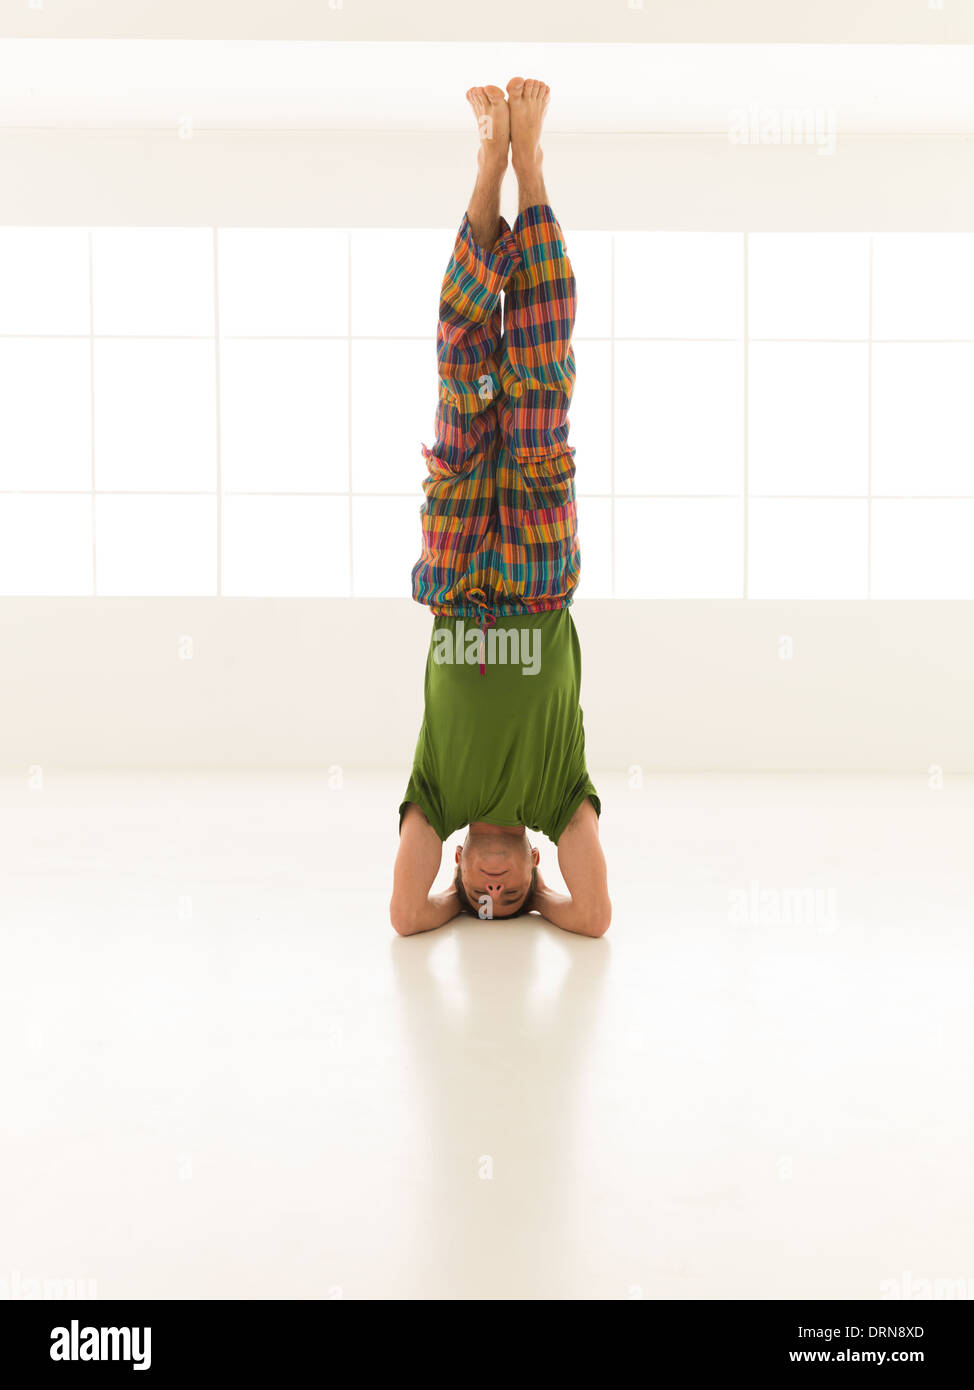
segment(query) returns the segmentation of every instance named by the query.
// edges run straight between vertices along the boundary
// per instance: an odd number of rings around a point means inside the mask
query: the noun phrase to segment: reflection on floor
[[[387,905],[402,777],[346,771],[342,774],[45,774],[40,787],[9,776],[0,785],[4,967],[0,989],[4,1145],[0,1197],[0,1284],[23,1291],[29,1280],[94,1280],[98,1297],[595,1298],[879,1298],[923,1279],[972,1280],[972,1054],[974,781],[867,777],[649,777],[636,789],[620,775],[598,777],[615,912],[603,941],[573,938],[535,919],[493,924],[464,920],[426,936],[402,941],[388,927]],[[557,885],[554,850],[540,837],[545,875]]]

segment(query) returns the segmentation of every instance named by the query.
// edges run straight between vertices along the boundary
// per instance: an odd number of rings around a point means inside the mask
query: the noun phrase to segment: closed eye
[[[518,908],[525,902],[528,895],[527,889],[523,894],[508,888],[497,901],[503,907]],[[485,886],[472,891],[474,896],[479,902],[480,897],[488,895]]]
[[[516,890],[507,889],[501,896],[501,900],[508,903],[520,901],[523,895]],[[486,887],[482,887],[475,891],[481,895],[486,895],[488,891]]]

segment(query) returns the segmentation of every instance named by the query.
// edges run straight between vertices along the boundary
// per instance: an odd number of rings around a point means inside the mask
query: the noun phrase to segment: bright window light
[[[873,239],[873,281],[872,330],[874,339],[974,339],[974,234],[962,233],[940,234],[877,234]]]
[[[63,338],[0,339],[0,489],[31,491],[53,489],[66,491],[91,489],[91,358],[89,341]]]
[[[840,234],[759,233],[748,236],[748,331],[752,338],[816,339],[866,339],[869,329],[869,236]]]
[[[232,228],[219,232],[219,305],[221,334],[271,337],[344,336],[348,333],[348,232],[316,228]]]
[[[349,595],[349,499],[336,497],[252,497],[230,496],[222,500],[222,591],[225,595],[299,597],[344,596]]]
[[[729,233],[626,232],[615,235],[615,333],[621,337],[648,338],[719,338],[740,336],[743,323],[743,236]]]
[[[344,492],[348,487],[348,341],[269,339],[224,341],[220,350],[222,483],[225,490],[276,492]]]
[[[112,491],[182,491],[213,490],[216,478],[216,379],[213,341],[149,339],[99,339],[94,343],[95,469],[97,488]]]
[[[749,353],[748,483],[751,494],[866,495],[868,487],[869,431],[868,403],[869,359],[867,343],[752,343]]]
[[[974,494],[974,413],[971,408],[971,392],[974,379],[974,344],[947,343],[925,344],[876,344],[873,349],[873,491],[875,495],[909,496]]]
[[[574,230],[570,233],[562,228],[567,253],[576,281],[576,317],[574,335],[575,342],[591,337],[608,338],[612,332],[612,235],[604,232]]]
[[[91,325],[88,234],[84,228],[40,227],[0,227],[0,334],[89,335]]]
[[[751,598],[824,599],[865,599],[868,595],[868,503],[864,500],[755,499],[750,502],[748,533],[748,591]]]
[[[974,547],[970,544],[974,523],[974,498],[961,501],[929,500],[878,500],[872,506],[872,596],[882,599],[974,599]]]
[[[425,229],[358,230],[351,233],[352,302],[352,334],[358,336],[435,338],[439,289],[452,253],[458,228],[429,230]]]
[[[421,495],[401,497],[354,497],[352,502],[353,592],[356,597],[394,596],[408,598],[411,594],[411,569],[419,558],[422,542],[420,513]]]
[[[47,595],[64,596],[92,594],[92,543],[91,524],[92,506],[90,496],[70,495],[8,495],[0,495],[0,592],[4,595]]]
[[[353,341],[351,355],[351,385],[353,488],[358,493],[404,493],[416,489],[417,495],[427,471],[420,444],[433,447],[438,389],[435,344],[432,338],[426,341]]]
[[[616,598],[738,598],[743,596],[742,530],[741,503],[730,499],[630,499],[616,506],[615,533]]]
[[[577,507],[579,539],[581,551],[581,574],[578,590],[579,597],[596,598],[608,598],[612,596],[613,586],[612,542],[612,498],[582,497],[578,498]]]
[[[93,294],[94,332],[99,335],[204,336],[214,334],[215,302],[213,235],[209,228],[97,228],[93,233]]]
[[[434,333],[439,286],[456,237],[456,227],[434,229],[227,228],[3,228],[0,236],[0,589],[17,594],[404,596],[419,552],[423,445],[433,446],[438,389]],[[583,563],[580,596],[631,598],[972,598],[974,417],[967,403],[974,374],[974,234],[612,232],[567,230],[566,241],[578,284],[575,394],[569,410]]]
[[[743,378],[740,346],[726,343],[623,343],[615,346],[615,487],[618,494],[712,494],[740,492],[743,474]]]
[[[216,594],[216,500],[211,496],[144,495],[140,496],[100,495],[96,500],[96,538],[97,594],[105,595],[190,596]]]
[[[612,417],[612,352],[610,343],[580,340],[574,343],[576,367],[576,382],[569,410],[569,443],[575,448],[576,488],[579,495],[594,493],[609,494],[612,489],[612,458],[610,444]]]

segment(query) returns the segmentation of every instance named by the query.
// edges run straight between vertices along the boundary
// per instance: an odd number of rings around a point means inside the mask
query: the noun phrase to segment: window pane
[[[95,340],[95,475],[99,490],[209,490],[215,488],[216,468],[215,357],[213,342],[146,340]]]
[[[618,336],[644,338],[674,337],[681,338],[736,337],[741,333],[744,276],[743,237],[737,233],[627,232],[615,234],[615,331]]]
[[[240,228],[219,231],[220,328],[223,335],[262,335],[271,336],[342,335],[348,333],[348,233],[340,230],[292,228]]]
[[[879,599],[974,599],[974,547],[970,544],[974,530],[974,501],[882,500],[873,503],[872,530],[872,595]]]
[[[92,592],[91,496],[6,496],[0,495],[0,593],[7,595],[86,595]]]
[[[574,346],[577,376],[569,412],[569,444],[575,448],[576,488],[579,493],[609,493],[611,489],[611,447],[612,435],[611,400],[611,347],[610,343],[575,341]]]
[[[411,597],[411,570],[420,557],[422,540],[420,515],[421,495],[414,497],[356,497],[352,499],[353,537],[353,591],[356,597]]]
[[[585,497],[578,500],[578,528],[581,551],[581,571],[577,594],[584,598],[608,598],[612,596],[612,502],[610,498],[597,498]]]
[[[216,593],[216,502],[214,497],[150,496],[100,496],[96,498],[96,536],[97,592],[101,595],[143,595],[172,596],[211,595]]]
[[[212,233],[208,228],[97,228],[93,233],[93,299],[95,332],[100,334],[159,335],[212,335],[214,331],[214,281]]]
[[[89,339],[0,339],[0,488],[22,490],[91,488],[91,353]]]
[[[358,335],[434,337],[436,333],[440,288],[456,239],[457,229],[432,229],[356,230],[351,233],[352,293],[352,333]]]
[[[439,286],[457,233],[454,226],[436,229],[229,228],[219,235],[220,351],[214,341],[214,235],[211,228],[97,228],[90,234],[83,228],[0,228],[0,590],[16,593],[90,593],[94,539],[98,594],[207,594],[216,592],[218,422],[222,452],[224,581],[226,593],[406,595],[420,544],[422,444],[433,445],[437,385],[434,334]],[[755,598],[974,597],[969,524],[974,499],[974,416],[967,405],[974,362],[974,319],[974,234],[751,233],[739,233],[569,231],[566,240],[580,290],[575,346],[578,377],[570,412],[583,561],[581,594],[626,597],[739,597],[744,585],[742,488],[749,481],[747,594]],[[742,346],[745,285],[750,346],[746,377]],[[92,473],[98,492],[92,533]]]
[[[756,599],[861,599],[867,597],[868,501],[798,500],[752,500],[749,510],[748,547],[748,595]]]
[[[88,334],[90,329],[88,233],[82,228],[32,228],[0,227],[0,333],[19,334]]]
[[[974,344],[880,344],[873,348],[873,494],[911,495],[974,494],[974,423],[970,403],[971,384],[974,379]]]
[[[907,233],[876,235],[873,248],[873,338],[974,338],[974,234],[931,234]]]
[[[253,497],[225,496],[222,508],[222,592],[229,596],[347,596],[349,591],[348,499],[335,497]]]
[[[615,506],[616,596],[622,598],[741,598],[743,582],[741,503],[734,499],[632,499]]]
[[[647,493],[704,494],[739,492],[743,475],[743,405],[741,349],[737,344],[707,343],[619,343],[615,350],[615,478],[617,494]]]
[[[435,344],[432,340],[421,342],[356,341],[352,345],[351,370],[353,479],[355,492],[407,492],[415,487],[418,493],[427,471],[420,444],[433,447],[438,385]]]
[[[868,490],[868,348],[867,344],[769,343],[751,345],[749,359],[749,487],[752,494],[866,494]]]
[[[576,320],[574,332],[575,341],[589,337],[608,337],[612,331],[611,316],[612,235],[606,232],[573,230],[570,234],[563,228],[566,249],[576,280]]]
[[[221,348],[221,451],[223,488],[229,491],[348,491],[348,347],[346,341],[223,341]]]
[[[749,236],[748,280],[748,321],[751,337],[792,338],[864,338],[868,337],[869,289],[869,237],[864,235],[829,234],[787,234],[757,233]]]

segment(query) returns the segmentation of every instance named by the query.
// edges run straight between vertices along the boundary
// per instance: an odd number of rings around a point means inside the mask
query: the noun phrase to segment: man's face
[[[540,857],[538,850],[532,850],[525,835],[513,835],[500,832],[475,831],[471,828],[462,847],[457,849],[456,858],[464,891],[474,908],[479,907],[485,895],[490,898],[493,918],[517,915],[530,889],[532,872]]]

